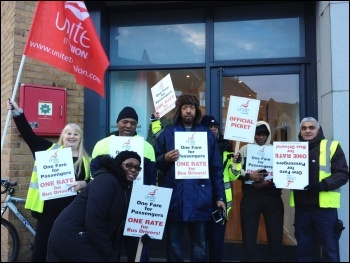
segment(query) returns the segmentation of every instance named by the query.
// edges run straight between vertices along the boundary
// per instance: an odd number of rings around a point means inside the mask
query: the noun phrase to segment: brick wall
[[[34,160],[29,148],[17,133],[17,129],[11,117],[5,132],[4,130],[8,112],[6,108],[6,100],[12,96],[26,41],[36,6],[36,1],[2,1],[1,4],[1,130],[2,137],[6,131],[6,135],[1,155],[1,177],[10,179],[17,182],[16,191],[15,195],[25,197],[27,192]],[[74,76],[65,73],[44,63],[30,58],[26,58],[19,83],[34,84],[49,86],[56,84],[56,86],[67,88],[67,122],[73,122],[83,127],[84,101],[84,91],[82,86],[76,84]],[[20,254],[16,261],[23,262],[30,261],[31,254],[29,246],[34,240],[32,235],[24,228],[19,220],[10,215],[9,219],[14,224],[18,231],[20,238]],[[27,216],[31,223],[35,226],[35,221],[31,216],[30,212],[24,209],[20,205],[20,210]],[[19,87],[15,96],[15,101],[19,103]],[[52,137],[47,139],[54,142],[58,140],[58,137]]]

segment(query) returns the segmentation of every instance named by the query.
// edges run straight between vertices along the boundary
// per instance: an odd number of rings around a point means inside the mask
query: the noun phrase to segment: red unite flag
[[[83,1],[38,1],[36,9],[24,51],[24,55],[42,61],[69,73],[74,75],[77,83],[93,90],[104,97],[104,75],[106,70],[110,63],[102,46],[93,24],[86,7]]]

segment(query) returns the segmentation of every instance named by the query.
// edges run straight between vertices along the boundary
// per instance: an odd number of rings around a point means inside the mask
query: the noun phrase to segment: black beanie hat
[[[117,165],[118,166],[127,159],[131,158],[135,158],[136,159],[141,163],[141,159],[138,153],[132,151],[124,150],[126,151],[122,151],[115,157],[115,161]]]
[[[128,107],[125,107],[121,110],[119,114],[116,122],[118,123],[121,120],[126,118],[130,118],[136,120],[137,123],[138,121],[138,116],[135,110],[133,109],[135,108],[130,107],[126,106]]]
[[[215,125],[219,126],[219,124],[213,116],[209,115],[204,115],[202,118],[200,123],[205,126],[209,127],[210,126]]]
[[[264,132],[269,135],[270,133],[268,129],[265,124],[263,124],[258,126],[257,125],[255,133],[262,133]]]

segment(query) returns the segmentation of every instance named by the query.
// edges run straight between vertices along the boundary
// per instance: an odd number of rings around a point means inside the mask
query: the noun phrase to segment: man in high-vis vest
[[[112,141],[115,136],[139,137],[136,131],[138,123],[138,115],[133,107],[126,106],[119,113],[116,123],[118,130],[109,135],[109,136],[98,141],[94,147],[92,154],[91,169],[91,177],[94,178],[94,174],[100,166],[100,158],[105,154],[110,154],[110,150],[113,146]],[[156,185],[157,174],[154,149],[151,144],[144,140],[144,151],[143,166],[144,176],[143,185]],[[136,259],[139,242],[139,238],[130,236],[123,236],[123,226],[117,232],[117,249],[118,259],[120,256],[120,249],[123,241],[126,252],[128,262],[134,262]],[[144,234],[142,241],[143,241],[142,252],[139,261],[142,262],[147,262],[149,261],[147,240],[149,241]]]
[[[299,141],[309,142],[309,184],[302,190],[291,190],[290,199],[290,205],[295,207],[295,237],[297,242],[296,257],[296,262],[316,262],[321,257],[322,262],[340,262],[339,245],[339,241],[335,233],[335,226],[338,218],[336,209],[340,207],[340,187],[346,184],[349,179],[349,171],[345,156],[339,142],[325,139],[322,128],[316,119],[311,117],[306,117],[301,121],[300,126]],[[319,249],[316,248],[318,243],[321,247],[322,255]]]

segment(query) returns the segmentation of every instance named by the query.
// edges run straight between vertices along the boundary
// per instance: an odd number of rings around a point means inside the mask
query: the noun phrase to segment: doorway
[[[299,129],[300,103],[300,88],[301,79],[303,75],[300,67],[272,67],[252,67],[248,69],[242,68],[220,68],[217,72],[216,77],[220,92],[216,92],[221,97],[216,100],[221,102],[220,108],[213,105],[213,110],[219,108],[221,133],[225,134],[225,127],[227,111],[229,106],[230,96],[235,96],[260,100],[260,106],[258,116],[258,120],[262,120],[268,122],[271,128],[272,136],[272,141],[298,141],[297,137]],[[239,206],[242,198],[241,181],[232,181],[231,185],[233,193],[233,202],[226,230],[225,242],[239,245],[242,241]],[[296,242],[294,236],[294,209],[289,206],[289,190],[283,188],[282,195],[285,210],[284,219],[284,234],[283,245],[288,246],[295,246]],[[259,226],[257,243],[262,246],[267,244],[265,225],[263,216],[261,216]],[[242,147],[246,142],[238,142],[231,141],[234,150],[237,142]]]

